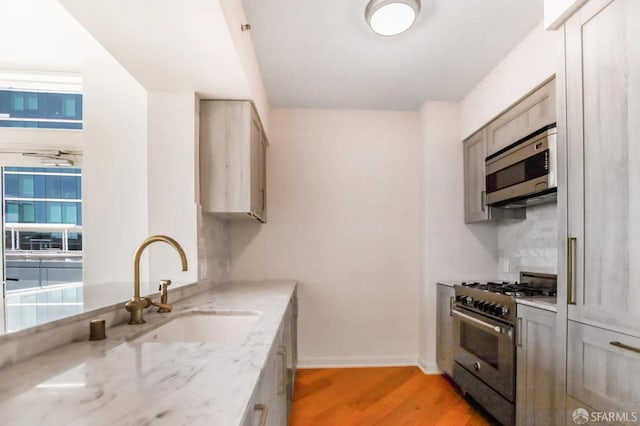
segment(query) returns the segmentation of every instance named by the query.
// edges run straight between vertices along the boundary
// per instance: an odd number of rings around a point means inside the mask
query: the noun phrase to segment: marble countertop
[[[555,297],[537,297],[519,297],[515,299],[517,303],[553,312],[557,312],[556,304],[558,299]]]
[[[0,370],[0,409],[2,424],[19,425],[220,425],[228,426],[241,423],[295,286],[295,281],[267,281],[255,283],[230,283],[175,303],[172,314],[159,314],[150,309],[145,311],[146,324],[133,326],[125,324],[106,329],[108,338],[102,341],[69,343]],[[245,341],[237,344],[191,343],[134,343],[127,341],[126,337],[153,328],[173,314],[190,311],[215,311],[260,311],[261,315]]]

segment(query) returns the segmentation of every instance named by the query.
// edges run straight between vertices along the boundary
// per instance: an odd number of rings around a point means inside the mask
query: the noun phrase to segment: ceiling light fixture
[[[413,25],[421,7],[420,0],[370,0],[365,9],[365,18],[367,23],[375,33],[385,36],[391,36],[400,34],[406,31]]]

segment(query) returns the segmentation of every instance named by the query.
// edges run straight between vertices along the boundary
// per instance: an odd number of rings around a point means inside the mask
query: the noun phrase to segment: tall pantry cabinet
[[[637,411],[640,404],[640,0],[590,0],[571,16],[559,30],[563,47],[558,69],[559,163],[559,217],[561,234],[559,276],[559,304],[558,361],[567,370],[559,376],[558,387],[566,397],[566,407],[559,407],[559,420],[573,425],[572,410],[577,407],[603,411]]]

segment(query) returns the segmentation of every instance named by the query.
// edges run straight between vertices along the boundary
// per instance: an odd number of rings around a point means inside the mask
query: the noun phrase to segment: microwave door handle
[[[451,312],[456,316],[458,316],[462,318],[475,324],[491,330],[497,333],[502,333],[503,331],[502,327],[496,326],[468,315],[455,310]]]

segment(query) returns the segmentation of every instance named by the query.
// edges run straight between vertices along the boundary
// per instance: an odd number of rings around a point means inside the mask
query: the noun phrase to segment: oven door
[[[510,402],[514,402],[515,378],[515,347],[513,339],[513,327],[507,324],[501,323],[459,308],[453,308],[454,328],[455,361],[486,384],[492,388]]]

